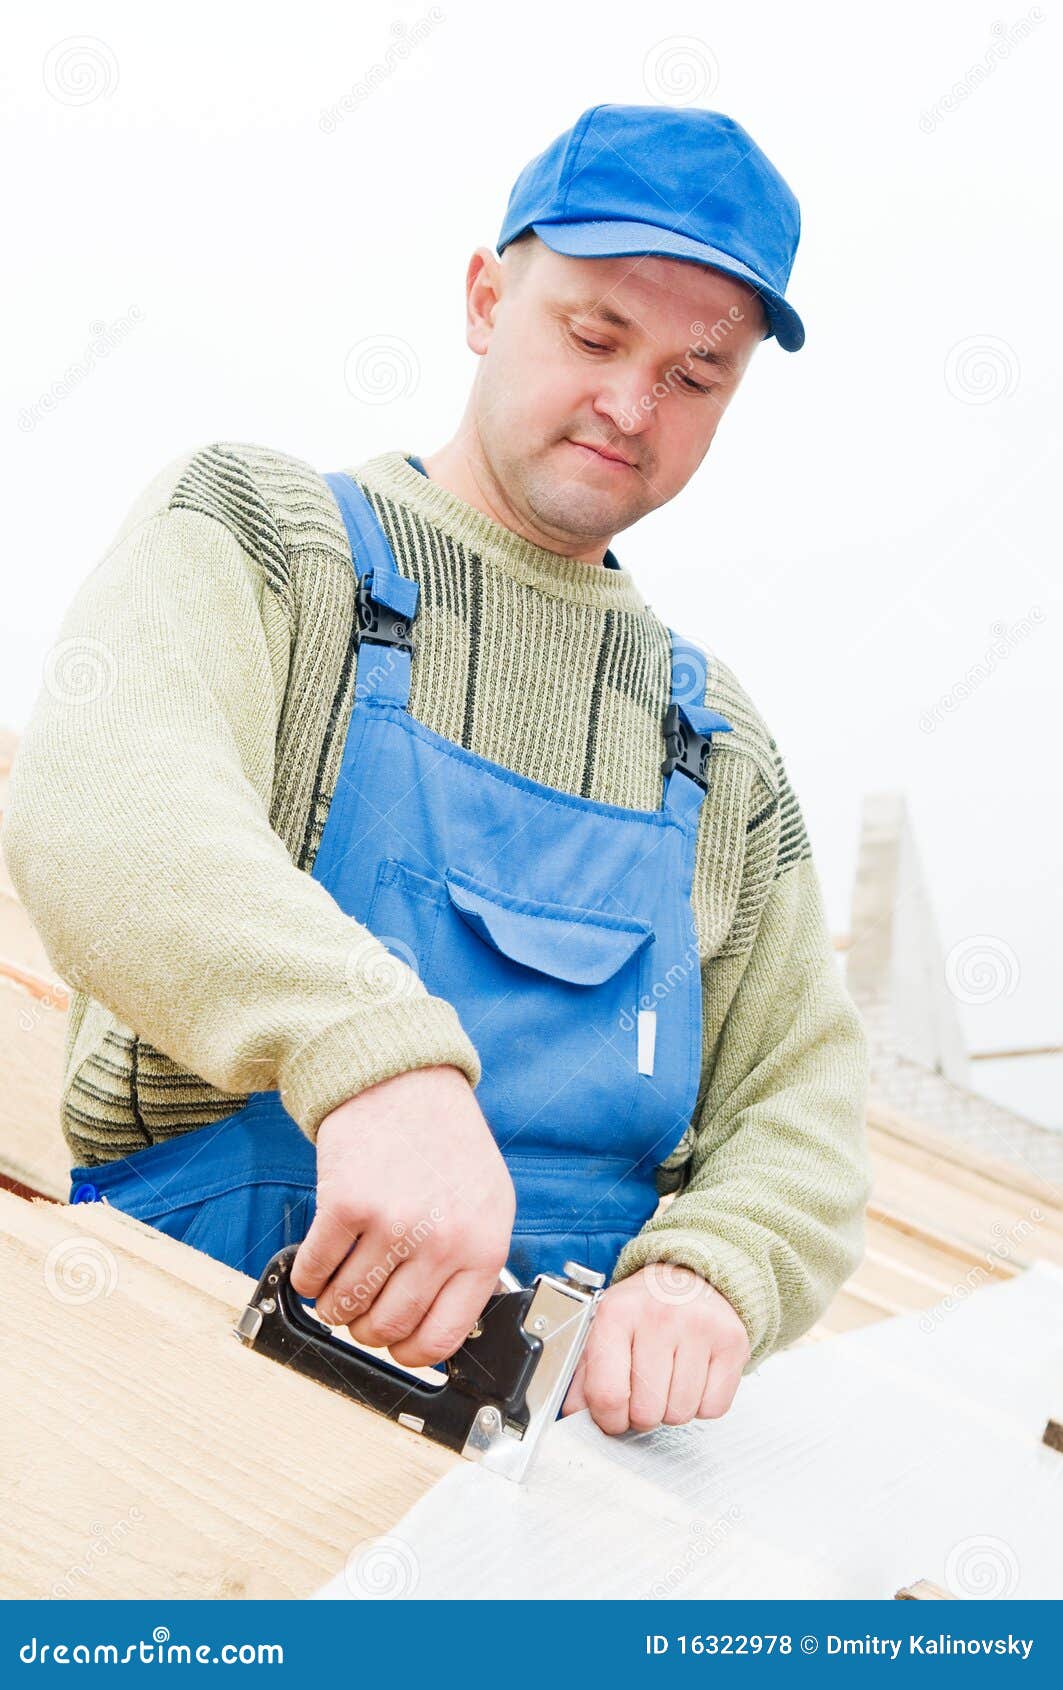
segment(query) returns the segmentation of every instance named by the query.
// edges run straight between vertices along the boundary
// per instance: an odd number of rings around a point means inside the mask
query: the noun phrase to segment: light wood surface
[[[254,1290],[254,1281],[102,1204],[63,1207],[0,1192],[0,1242],[4,1368],[0,1372],[3,1507],[0,1511],[0,1597],[306,1597],[343,1569],[354,1547],[389,1531],[407,1509],[460,1458],[249,1349],[233,1333],[234,1322]]]

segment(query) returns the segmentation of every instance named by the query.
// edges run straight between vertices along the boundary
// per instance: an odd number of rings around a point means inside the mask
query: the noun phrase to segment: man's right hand
[[[513,1183],[466,1075],[454,1066],[435,1066],[406,1072],[374,1085],[338,1107],[322,1120],[317,1135],[317,1205],[315,1218],[293,1264],[291,1282],[298,1295],[315,1299],[317,1314],[331,1325],[346,1325],[357,1343],[388,1348],[396,1361],[407,1366],[430,1365],[452,1354],[473,1328],[507,1260],[516,1206]]]

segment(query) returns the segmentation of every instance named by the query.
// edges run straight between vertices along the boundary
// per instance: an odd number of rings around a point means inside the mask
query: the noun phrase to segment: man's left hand
[[[746,1328],[729,1301],[702,1277],[686,1267],[664,1262],[651,1263],[603,1291],[584,1352],[571,1382],[562,1411],[564,1416],[586,1407],[599,1427],[608,1434],[649,1430],[661,1424],[683,1424],[694,1418],[717,1418],[728,1412],[751,1350]]]

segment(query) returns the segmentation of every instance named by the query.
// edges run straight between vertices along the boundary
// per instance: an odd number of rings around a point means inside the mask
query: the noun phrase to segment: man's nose
[[[631,441],[651,429],[657,402],[652,390],[652,382],[633,376],[616,376],[600,386],[594,402],[594,409],[597,415],[608,420],[612,426],[625,441]]]

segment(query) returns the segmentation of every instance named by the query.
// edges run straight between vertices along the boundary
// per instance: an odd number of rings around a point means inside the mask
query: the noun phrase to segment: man
[[[255,446],[213,445],[180,457],[149,486],[70,609],[16,763],[3,842],[13,878],[72,997],[62,1109],[76,1201],[102,1197],[255,1275],[282,1242],[302,1239],[292,1282],[324,1318],[409,1365],[439,1363],[470,1330],[506,1263],[522,1280],[571,1256],[611,1276],[564,1412],[586,1406],[607,1433],[726,1413],[743,1373],[809,1328],[859,1259],[869,1173],[863,1128],[867,1040],[836,970],[806,832],[775,741],[728,667],[661,623],[609,548],[615,535],[678,494],[697,468],[760,340],[799,349],[804,329],[784,294],[798,240],[798,203],[741,126],[710,111],[595,106],[525,169],[514,188],[497,249],[477,248],[467,274],[467,342],[481,362],[457,434],[424,460],[394,450],[327,480],[299,461]]]

